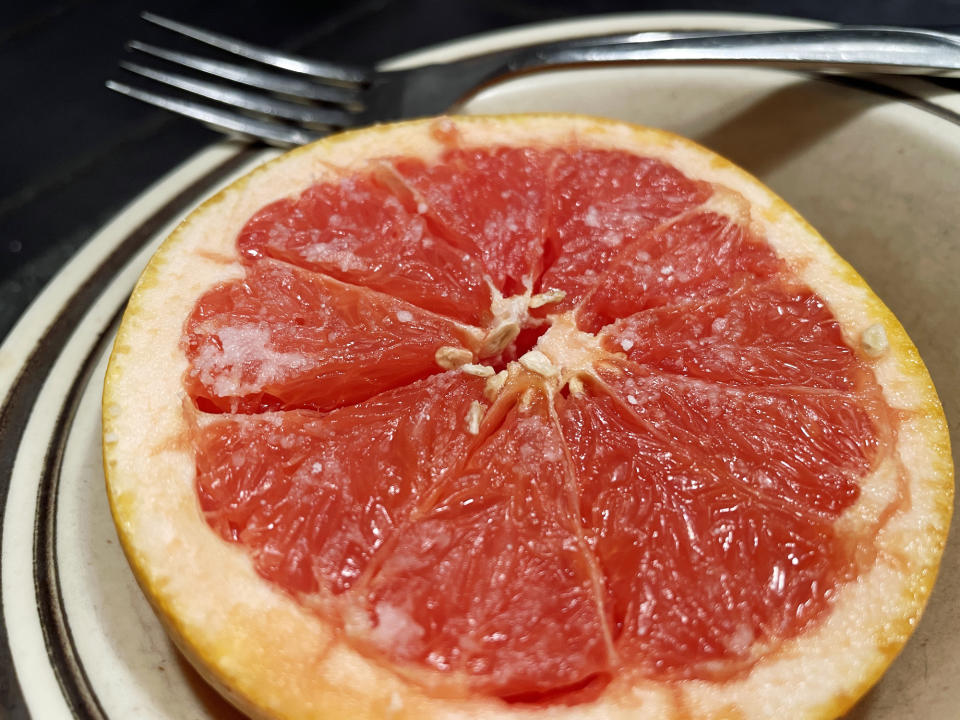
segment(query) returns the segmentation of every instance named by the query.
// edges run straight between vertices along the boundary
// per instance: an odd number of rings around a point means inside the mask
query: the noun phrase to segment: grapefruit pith
[[[429,119],[349,133],[300,149],[260,168],[196,210],[154,256],[131,300],[112,355],[104,396],[105,469],[114,516],[132,568],[176,641],[206,676],[246,712],[267,717],[417,717],[548,714],[552,717],[831,717],[849,707],[877,678],[907,639],[930,592],[949,523],[953,484],[946,424],[929,376],[902,327],[862,281],[791,209],[745,172],[691,142],[659,131],[582,116]]]

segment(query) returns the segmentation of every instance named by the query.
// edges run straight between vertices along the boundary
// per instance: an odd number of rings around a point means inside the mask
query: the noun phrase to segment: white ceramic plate
[[[0,349],[0,478],[10,477],[3,516],[2,591],[4,626],[12,663],[6,661],[0,636],[0,682],[12,687],[10,713],[46,720],[66,718],[226,718],[235,712],[209,690],[174,650],[134,581],[117,542],[102,486],[99,400],[106,357],[118,317],[137,276],[158,243],[189,209],[235,176],[272,154],[225,142],[209,148],[152,187],[93,238],[36,301]],[[465,105],[466,112],[571,111],[611,116],[662,127],[693,137],[757,174],[804,214],[866,278],[903,321],[928,364],[951,419],[960,417],[960,385],[954,375],[960,355],[955,308],[960,307],[960,201],[960,98],[936,84],[918,80],[826,79],[768,69],[661,67],[564,71],[533,75],[489,89]],[[953,687],[960,668],[960,552],[949,546],[930,607],[911,642],[883,680],[850,715],[856,718],[955,718],[959,692]],[[411,65],[519,44],[576,35],[667,28],[771,29],[804,25],[797,21],[750,16],[674,14],[617,16],[537,26],[472,38],[398,59],[394,64]]]

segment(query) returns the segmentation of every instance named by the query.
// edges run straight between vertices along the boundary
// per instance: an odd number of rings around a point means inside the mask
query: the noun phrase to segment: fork
[[[224,133],[279,146],[298,146],[342,129],[446,112],[491,83],[546,68],[571,67],[588,64],[671,63],[745,64],[810,70],[926,74],[960,72],[960,35],[917,29],[853,26],[826,29],[758,32],[651,32],[590,37],[508,49],[454,61],[393,71],[317,60],[272,50],[145,12],[142,18],[173,32],[247,60],[243,65],[131,41],[127,49],[225,81],[217,82],[128,61],[119,63],[127,71],[219,104],[215,106],[110,80],[109,89],[200,121]]]

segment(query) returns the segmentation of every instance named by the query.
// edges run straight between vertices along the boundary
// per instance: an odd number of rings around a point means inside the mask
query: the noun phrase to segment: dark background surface
[[[253,41],[322,57],[368,63],[425,46],[479,32],[580,15],[630,11],[701,10],[779,14],[841,22],[925,26],[960,26],[960,0],[770,0],[678,2],[674,0],[631,2],[620,0],[488,0],[336,0],[332,2],[231,0],[143,0],[143,4],[115,0],[99,2],[72,0],[28,2],[4,0],[0,6],[0,89],[5,100],[0,116],[3,149],[0,161],[0,338],[4,337],[41,288],[94,232],[144,189],[218,136],[205,128],[108,91],[103,85],[106,78],[127,79],[117,67],[126,39],[137,38],[171,44],[171,35],[148,25],[137,16],[144,9]]]

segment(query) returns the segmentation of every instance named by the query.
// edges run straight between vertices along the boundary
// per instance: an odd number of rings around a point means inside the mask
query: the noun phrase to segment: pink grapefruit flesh
[[[573,147],[450,149],[436,159],[385,158],[370,170],[307,188],[299,196],[270,204],[250,219],[236,243],[247,274],[200,297],[185,329],[186,388],[199,411],[224,415],[203,424],[195,437],[198,497],[207,522],[224,538],[245,548],[261,576],[336,625],[357,650],[429,684],[431,674],[459,677],[473,691],[512,700],[544,702],[598,691],[614,676],[627,672],[654,679],[732,677],[823,618],[840,586],[858,577],[857,554],[834,523],[859,498],[858,480],[889,456],[896,428],[867,358],[848,344],[829,309],[751,227],[707,207],[716,190],[657,158]],[[595,341],[594,360],[556,392],[544,385],[544,374],[510,360],[542,347],[561,316],[573,336]],[[498,317],[496,299],[527,298],[503,344],[489,341]],[[435,360],[443,347],[461,359],[450,369]],[[505,384],[491,393],[489,377],[506,368]]]

